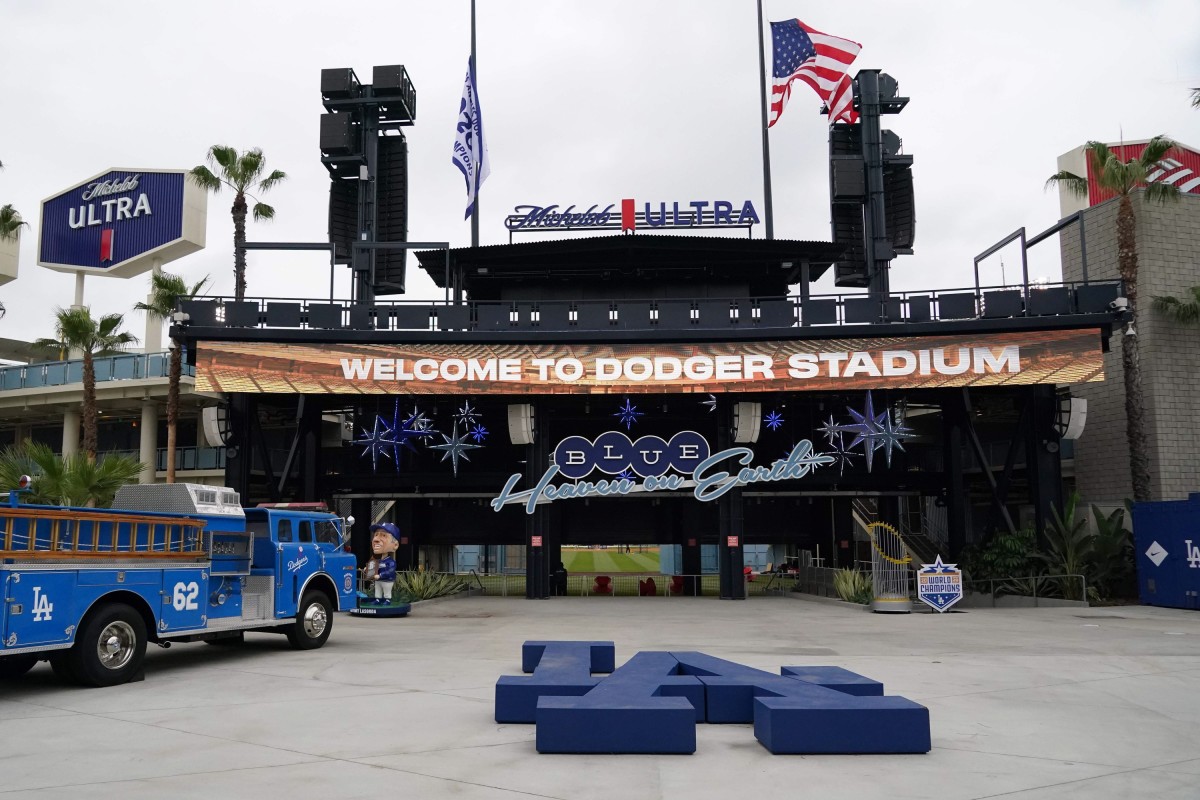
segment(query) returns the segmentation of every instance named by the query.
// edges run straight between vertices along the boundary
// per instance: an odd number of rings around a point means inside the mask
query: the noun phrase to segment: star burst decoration
[[[378,459],[380,455],[389,456],[389,450],[394,454],[395,442],[392,436],[393,431],[381,416],[376,415],[372,429],[362,428],[363,436],[352,441],[353,444],[360,444],[365,446],[360,456],[371,455],[373,470],[378,470]]]
[[[776,410],[773,410],[764,416],[764,422],[769,429],[775,431],[782,426],[784,419],[782,415]]]
[[[456,420],[463,423],[465,428],[470,428],[480,419],[481,415],[471,404],[469,400],[466,400],[461,408],[453,415]]]
[[[477,423],[470,429],[470,436],[477,444],[481,444],[490,433],[481,423]]]
[[[457,477],[460,459],[468,461],[467,451],[481,448],[481,445],[468,443],[467,440],[470,434],[465,431],[460,437],[457,423],[455,423],[451,435],[441,434],[445,442],[437,445],[429,445],[430,449],[443,451],[441,462],[451,458],[454,476]]]
[[[614,416],[619,417],[619,423],[625,425],[627,430],[631,430],[632,425],[638,421],[637,418],[644,415],[644,412],[637,411],[637,406],[632,404],[628,397],[624,404]]]
[[[394,441],[394,453],[398,456],[398,447],[403,446],[415,453],[417,449],[413,441],[421,442],[437,433],[433,428],[430,420],[414,406],[413,412],[402,420],[400,419],[399,400],[397,400],[395,406],[392,430],[392,437]],[[398,470],[398,457],[396,461]]]
[[[887,465],[890,469],[894,450],[904,451],[903,440],[914,436],[910,428],[894,419],[890,411],[886,408],[878,414],[875,410],[872,394],[868,391],[863,412],[847,408],[853,422],[844,424],[835,423],[832,417],[819,429],[835,449],[833,455],[840,458],[839,452],[852,452],[859,444],[863,444],[863,453],[868,472],[872,471],[875,450],[883,450]],[[852,434],[853,438],[847,446],[841,440],[842,434]]]
[[[839,433],[835,441],[831,442],[832,449],[829,454],[833,456],[837,460],[839,467],[839,476],[844,475],[844,469],[848,466],[853,467],[853,460],[857,455],[846,447],[844,440]]]
[[[841,431],[839,425],[831,414],[828,420],[824,422],[818,430],[825,436],[830,446],[835,446],[835,442],[841,439]]]
[[[717,397],[713,394],[708,394],[708,399],[700,402],[701,405],[708,408],[709,413],[715,412],[717,405]]]

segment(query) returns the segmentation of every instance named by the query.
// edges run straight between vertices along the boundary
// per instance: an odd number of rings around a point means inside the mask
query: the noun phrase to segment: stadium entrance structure
[[[819,549],[830,564],[855,560],[856,521],[871,515],[900,527],[952,558],[986,529],[1030,523],[1042,529],[1062,495],[1060,385],[1103,379],[1102,357],[1115,319],[1116,282],[897,294],[812,296],[808,286],[836,260],[841,248],[831,243],[638,235],[419,252],[418,262],[448,294],[445,303],[197,300],[183,305],[187,320],[173,329],[197,364],[197,388],[229,397],[227,482],[251,500],[345,500],[358,521],[353,545],[364,551],[373,509],[401,525],[401,564],[416,565],[424,546],[504,546],[523,557],[527,598],[550,596],[563,544],[661,545],[679,553],[673,573],[698,575],[706,548],[717,553],[720,597],[744,597],[742,569],[746,545],[769,545],[782,559]]]

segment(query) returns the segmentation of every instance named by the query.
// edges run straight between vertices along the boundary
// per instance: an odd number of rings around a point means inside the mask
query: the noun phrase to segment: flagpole
[[[478,172],[480,165],[476,164],[476,183],[471,220],[471,246],[474,248],[479,246],[479,203],[480,187],[478,177]],[[473,90],[478,91],[477,79],[478,71],[478,64],[476,58],[476,35],[475,12],[475,0],[471,0],[471,61],[475,76],[476,84]]]
[[[764,204],[765,237],[773,240],[773,211],[768,126],[768,112],[767,91],[765,71],[765,54],[764,45],[762,0],[757,1],[760,84],[761,118],[763,168]]]

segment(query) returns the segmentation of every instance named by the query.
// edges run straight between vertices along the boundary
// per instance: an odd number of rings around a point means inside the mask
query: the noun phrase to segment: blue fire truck
[[[240,640],[246,631],[282,632],[296,649],[320,648],[331,634],[333,612],[356,606],[356,559],[348,550],[349,527],[354,521],[309,507],[265,507],[242,509],[238,493],[225,488],[179,483],[167,485],[129,485],[119,490],[112,510],[19,504],[19,492],[10,492],[8,505],[0,505],[0,588],[4,589],[0,625],[0,678],[19,677],[41,660],[49,660],[57,675],[84,685],[111,686],[139,678],[147,645],[202,641],[221,643]]]

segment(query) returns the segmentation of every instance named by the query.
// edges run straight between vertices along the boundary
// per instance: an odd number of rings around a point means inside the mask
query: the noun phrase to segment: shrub
[[[839,571],[834,575],[834,588],[841,600],[866,605],[870,604],[873,598],[873,586],[870,574],[858,570],[846,568]]]
[[[397,573],[396,585],[393,590],[393,598],[403,602],[408,602],[431,599],[464,591],[467,587],[466,582],[454,576],[440,573],[420,571]]]

